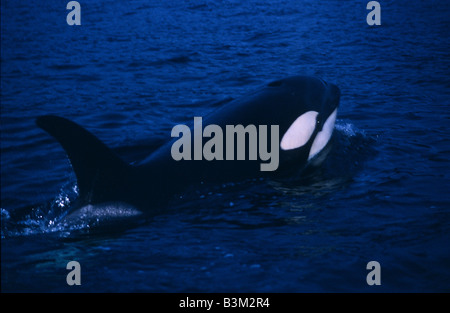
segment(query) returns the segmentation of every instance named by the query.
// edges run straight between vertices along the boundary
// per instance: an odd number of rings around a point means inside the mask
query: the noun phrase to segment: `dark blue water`
[[[381,26],[371,27],[366,24],[366,1],[308,0],[234,1],[81,1],[82,26],[67,26],[65,1],[5,1],[1,5],[1,291],[241,292],[303,292],[307,291],[420,292],[450,291],[450,109],[450,52],[449,29],[450,4],[446,1],[381,1]],[[342,98],[332,149],[324,164],[309,177],[280,182],[257,179],[191,189],[173,198],[167,212],[134,225],[95,231],[95,225],[62,226],[55,223],[76,199],[76,180],[64,151],[53,139],[33,124],[36,117],[45,114],[62,115],[83,125],[130,162],[144,158],[156,143],[169,139],[171,127],[215,110],[218,106],[276,79],[298,74],[318,76],[341,87]],[[74,259],[81,264],[82,286],[68,287],[66,264]],[[366,264],[373,259],[381,264],[381,286],[366,285]],[[28,214],[15,217],[23,207],[33,208]]]

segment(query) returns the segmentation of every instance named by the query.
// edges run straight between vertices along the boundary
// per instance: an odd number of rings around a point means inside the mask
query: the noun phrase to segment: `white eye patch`
[[[316,126],[316,118],[319,112],[313,111],[308,111],[297,118],[284,134],[280,144],[281,149],[285,150],[289,150],[301,147],[307,143],[313,133]]]
[[[337,109],[335,109],[332,114],[328,117],[322,129],[317,135],[312,145],[309,155],[308,160],[312,158],[324,148],[330,139],[333,132],[337,114]]]

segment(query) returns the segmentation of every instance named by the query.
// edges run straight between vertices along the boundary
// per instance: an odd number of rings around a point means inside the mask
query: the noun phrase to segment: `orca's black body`
[[[279,125],[280,140],[289,134],[291,141],[296,141],[295,132],[304,132],[299,135],[306,138],[301,146],[288,149],[280,149],[278,170],[271,172],[261,172],[260,168],[261,160],[185,160],[175,161],[171,155],[172,140],[155,151],[146,159],[136,165],[128,165],[95,136],[77,124],[64,118],[48,115],[37,118],[37,125],[54,137],[62,146],[68,155],[77,178],[80,204],[85,206],[114,202],[127,203],[145,212],[161,206],[175,193],[192,184],[203,182],[222,182],[262,176],[280,176],[292,167],[304,166],[312,156],[312,149],[321,150],[324,145],[321,141],[328,142],[333,127],[340,96],[339,88],[320,79],[309,77],[296,76],[272,82],[262,88],[239,99],[233,100],[203,119],[203,126],[214,124],[225,129],[225,125],[269,125]],[[318,139],[324,131],[324,124],[329,134],[323,139]],[[303,121],[310,126],[307,131],[302,130]],[[313,116],[315,121],[309,121]]]

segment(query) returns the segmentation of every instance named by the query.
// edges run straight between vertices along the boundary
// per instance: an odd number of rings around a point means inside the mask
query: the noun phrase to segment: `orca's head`
[[[300,153],[305,161],[309,161],[325,148],[330,140],[334,129],[340,97],[340,89],[335,85],[318,78],[306,77],[299,76],[286,79],[282,82],[288,86],[291,93],[295,98],[295,109],[293,107],[291,120],[280,129],[280,145],[281,153],[286,155],[288,159],[297,157]]]

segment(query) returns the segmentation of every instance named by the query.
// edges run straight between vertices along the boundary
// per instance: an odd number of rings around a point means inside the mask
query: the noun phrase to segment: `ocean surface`
[[[66,1],[1,1],[1,291],[6,292],[450,292],[450,20],[449,1],[381,1],[381,26],[367,25],[367,1],[309,0],[234,1],[181,0],[167,1],[81,1],[81,26],[68,26]],[[62,146],[34,124],[39,115],[54,114],[71,119],[90,130],[129,163],[144,159],[159,143],[169,140],[173,125],[191,122],[194,116],[204,116],[219,107],[274,80],[294,75],[316,76],[340,86],[342,96],[331,150],[324,163],[310,175],[286,182],[256,179],[186,189],[185,193],[173,197],[166,212],[135,223],[99,230],[95,224],[61,226],[57,223],[77,198],[76,178]],[[66,263],[74,260],[81,264],[81,286],[68,286]],[[366,281],[369,261],[380,262],[381,285],[369,286]]]

